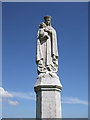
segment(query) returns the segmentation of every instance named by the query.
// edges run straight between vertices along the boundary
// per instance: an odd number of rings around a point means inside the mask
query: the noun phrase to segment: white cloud
[[[65,104],[79,104],[88,105],[88,101],[82,100],[78,98],[67,97],[63,97],[62,99],[62,103]]]
[[[35,100],[35,93],[33,92],[9,92],[5,90],[3,89],[5,88],[0,87],[0,98],[5,97],[3,98],[8,98],[17,97],[23,99]]]
[[[13,94],[12,94],[7,91],[5,91],[1,86],[0,89],[0,99],[1,97],[8,98],[6,97],[11,98],[13,97]]]
[[[15,106],[19,104],[19,102],[17,101],[8,100],[8,104],[13,105]]]
[[[31,100],[35,100],[35,93],[33,92],[25,92],[27,93],[23,92],[11,92],[15,98],[16,97],[23,99]]]
[[[5,90],[3,89],[5,88],[0,87],[0,102],[6,102],[11,105],[15,105],[14,106],[19,104],[19,102],[17,101],[8,100],[7,98],[13,98],[15,96],[9,92]],[[4,99],[2,101],[2,98],[6,98]]]
[[[16,97],[17,98],[31,100],[35,100],[35,93],[33,92],[13,92],[15,91],[10,92],[3,89],[5,88],[0,87],[0,100],[1,102],[1,98],[15,98]]]

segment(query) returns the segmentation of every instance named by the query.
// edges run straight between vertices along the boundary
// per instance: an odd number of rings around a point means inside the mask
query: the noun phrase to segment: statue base
[[[63,117],[61,115],[61,97],[60,93],[62,89],[62,86],[60,82],[59,78],[56,73],[42,73],[39,75],[38,76],[36,83],[34,87],[34,89],[36,93],[36,118],[59,118]]]

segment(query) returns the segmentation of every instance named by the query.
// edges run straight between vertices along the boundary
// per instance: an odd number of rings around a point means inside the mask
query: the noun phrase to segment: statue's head
[[[51,23],[51,16],[46,16],[44,17],[45,23],[46,25],[50,25]]]
[[[39,28],[43,28],[47,26],[46,25],[43,21],[41,24],[40,22]]]

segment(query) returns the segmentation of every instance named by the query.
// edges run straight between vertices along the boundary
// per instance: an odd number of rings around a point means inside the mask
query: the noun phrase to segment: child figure
[[[48,39],[48,32],[46,32],[46,25],[43,21],[41,24],[40,22],[39,29],[39,38],[41,39],[45,38],[43,39]]]

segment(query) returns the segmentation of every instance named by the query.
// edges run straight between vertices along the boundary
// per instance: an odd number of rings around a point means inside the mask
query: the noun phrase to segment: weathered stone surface
[[[48,72],[50,73],[42,73],[39,75],[38,76],[36,83],[34,87],[36,92],[39,91],[36,89],[45,88],[53,88],[51,89],[56,88],[61,90],[62,88],[62,86],[60,82],[59,78],[56,73],[52,73]]]
[[[36,83],[34,87],[36,94],[36,118],[61,118],[61,97],[60,92],[62,88],[62,86],[59,80],[59,77],[58,76],[54,74],[51,77],[50,73],[48,73],[43,75],[38,76]]]
[[[37,49],[36,54],[37,52],[36,57],[36,62],[38,66],[38,73],[46,73],[47,71],[51,71],[56,73],[58,70],[58,56],[57,41],[57,37],[55,29],[51,26],[51,16],[45,16],[44,19],[45,21],[40,23],[37,34]]]

